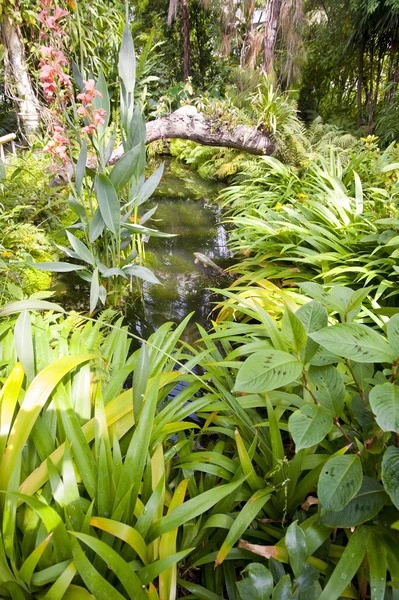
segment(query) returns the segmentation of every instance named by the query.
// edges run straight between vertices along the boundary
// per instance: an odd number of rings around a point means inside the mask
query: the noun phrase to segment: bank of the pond
[[[157,229],[176,235],[170,238],[151,238],[146,245],[145,265],[151,269],[160,281],[161,286],[143,282],[141,296],[134,288],[126,301],[126,318],[133,333],[146,338],[163,323],[167,321],[179,322],[188,314],[193,312],[192,326],[185,332],[189,341],[196,333],[195,322],[207,327],[209,320],[209,314],[218,298],[208,289],[212,287],[224,287],[227,280],[213,270],[195,262],[194,252],[203,253],[223,268],[232,263],[227,245],[227,233],[222,221],[222,213],[217,198],[223,186],[203,180],[200,176],[175,160],[166,157],[164,176],[150,203],[146,205],[146,210],[158,206],[152,221]],[[88,285],[74,274],[69,273],[61,276],[54,287],[56,298],[64,307],[81,311],[88,309],[89,295]]]

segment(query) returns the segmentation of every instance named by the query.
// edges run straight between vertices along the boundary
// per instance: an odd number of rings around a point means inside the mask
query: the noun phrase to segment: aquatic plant
[[[65,230],[69,246],[57,246],[67,257],[80,262],[56,262],[34,263],[35,268],[55,272],[66,272],[73,271],[90,284],[90,312],[94,311],[99,302],[103,304],[110,302],[115,305],[121,302],[130,280],[131,287],[133,278],[159,283],[157,279],[150,270],[141,264],[145,237],[169,235],[144,226],[157,209],[152,209],[139,218],[138,210],[154,192],[162,176],[163,166],[145,180],[145,124],[140,106],[135,106],[134,96],[136,67],[134,47],[128,24],[125,26],[119,58],[120,96],[120,124],[123,150],[111,168],[109,167],[116,138],[115,129],[110,126],[110,100],[107,85],[101,72],[96,82],[92,79],[84,80],[76,68],[76,77],[80,92],[77,96],[79,107],[73,101],[69,77],[63,77],[64,68],[68,63],[60,45],[44,47],[41,79],[51,100],[55,98],[55,109],[58,116],[64,119],[64,125],[54,125],[53,137],[42,150],[52,155],[54,161],[61,164],[65,178],[70,186],[69,206],[77,218],[74,224]],[[69,136],[68,129],[74,131],[79,147],[79,155],[75,164],[72,150],[73,144]],[[87,168],[89,148],[94,151],[96,159],[91,169]],[[56,42],[62,39],[57,19],[54,23]],[[66,17],[65,11],[60,12],[59,19]],[[44,15],[43,20],[46,25],[50,17]],[[50,5],[46,1],[46,14]],[[65,92],[60,93],[60,86]]]

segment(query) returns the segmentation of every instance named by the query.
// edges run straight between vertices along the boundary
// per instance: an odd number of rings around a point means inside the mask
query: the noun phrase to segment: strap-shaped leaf
[[[118,553],[106,543],[90,535],[70,531],[69,534],[76,537],[95,551],[107,564],[114,572],[127,592],[131,600],[146,600],[147,595],[143,588],[140,580],[136,574],[129,566],[124,559],[120,557]],[[76,551],[74,546],[74,557]]]
[[[95,355],[79,355],[75,356],[65,356],[53,362],[46,367],[35,377],[26,394],[13,425],[8,441],[7,447],[2,459],[0,466],[0,489],[5,489],[10,476],[13,469],[31,432],[37,418],[53,390],[65,375],[75,367],[95,357]]]
[[[359,527],[350,538],[348,543],[337,565],[328,581],[326,586],[319,597],[319,600],[337,600],[341,595],[352,580],[360,567],[366,552],[366,545],[368,541],[369,535],[367,528],[363,527]]]
[[[237,516],[222,545],[219,551],[215,562],[215,566],[220,565],[224,560],[234,545],[256,517],[264,505],[268,500],[272,491],[272,488],[265,488],[255,492],[242,509]]]

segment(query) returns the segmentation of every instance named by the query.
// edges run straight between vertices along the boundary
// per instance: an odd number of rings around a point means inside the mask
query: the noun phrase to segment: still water
[[[150,268],[161,282],[161,286],[143,282],[142,299],[135,293],[128,298],[126,308],[126,318],[133,333],[146,338],[163,323],[167,321],[180,322],[188,313],[195,312],[186,333],[186,341],[191,341],[196,335],[196,322],[208,328],[210,313],[215,303],[219,298],[207,288],[212,287],[223,287],[227,284],[223,277],[211,270],[195,263],[193,253],[198,252],[206,255],[223,268],[231,264],[227,243],[227,235],[222,220],[221,209],[217,202],[217,196],[221,187],[215,183],[205,181],[186,167],[171,159],[166,159],[164,177],[150,202],[146,203],[144,212],[157,204],[158,208],[148,226],[177,235],[171,238],[151,238],[146,245],[146,266]],[[77,277],[71,277],[69,273],[67,278],[63,277],[58,285],[58,298],[62,300],[63,306],[80,310],[88,310],[88,286]]]

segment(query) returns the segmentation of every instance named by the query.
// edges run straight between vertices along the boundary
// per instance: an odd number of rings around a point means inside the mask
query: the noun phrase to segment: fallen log
[[[201,113],[193,106],[187,105],[166,116],[146,123],[146,145],[156,140],[179,139],[184,139],[208,146],[234,148],[255,155],[271,155],[276,149],[276,145],[269,135],[255,128],[245,125],[239,125],[230,129],[224,129],[213,122]],[[123,154],[123,147],[121,143],[113,152],[109,161],[110,165],[115,164]],[[51,183],[51,187],[65,184],[69,178],[60,171]],[[91,168],[95,167],[93,161],[95,157],[89,156],[87,166]],[[72,170],[69,175],[72,176]]]
[[[193,106],[187,105],[166,116],[146,123],[146,144],[161,139],[184,139],[208,146],[218,146],[237,149],[256,155],[270,155],[275,151],[276,145],[271,137],[255,128],[244,125],[239,125],[231,129],[223,129],[202,114]],[[116,162],[123,153],[123,148],[119,146],[111,155],[110,165]]]

